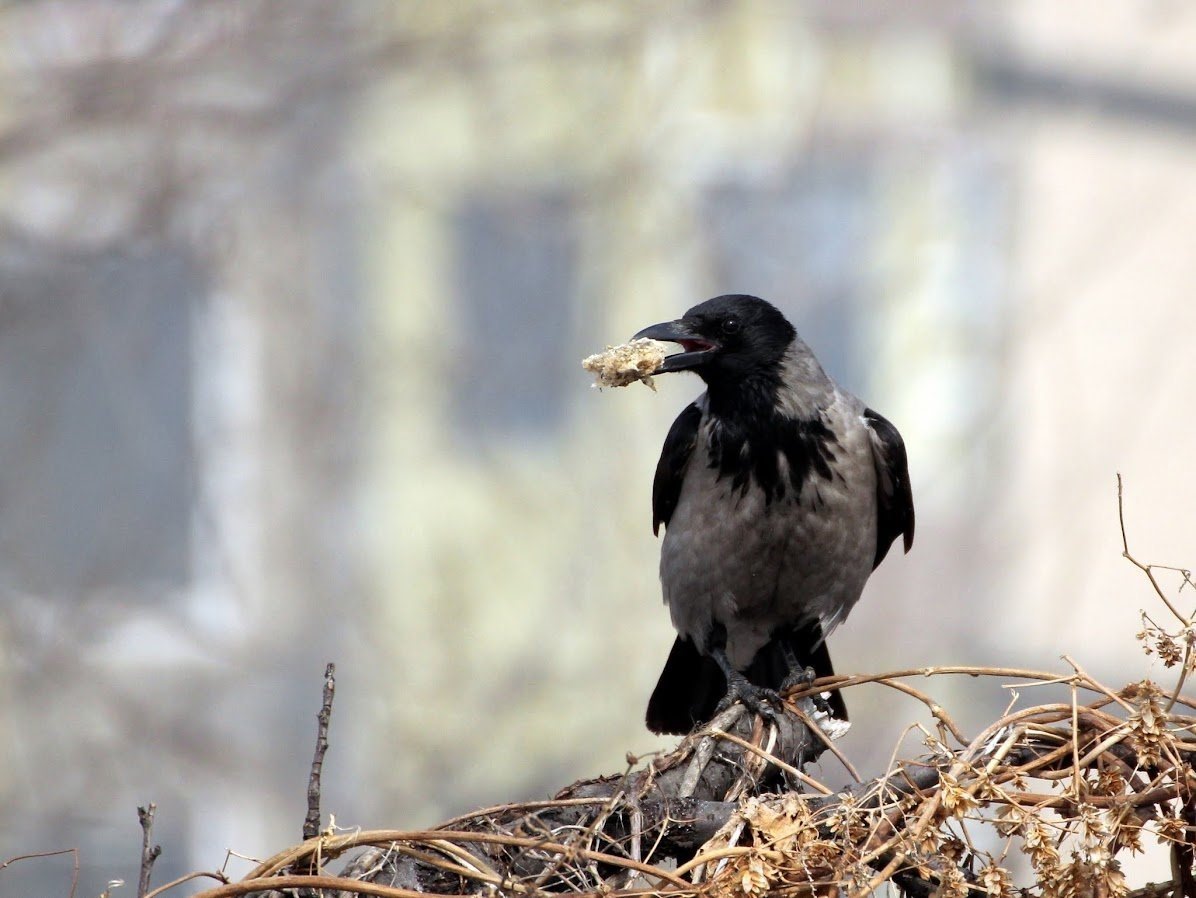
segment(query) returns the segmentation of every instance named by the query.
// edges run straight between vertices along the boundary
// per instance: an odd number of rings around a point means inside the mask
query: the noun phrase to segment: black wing
[[[685,408],[673,423],[666,438],[655,474],[652,497],[654,534],[658,534],[661,523],[667,525],[678,503],[685,472],[690,457],[697,442],[699,426],[703,413],[695,401]]]
[[[915,521],[906,450],[899,432],[887,419],[870,409],[865,409],[864,417],[870,431],[873,455],[878,477],[878,519],[877,542],[874,569],[883,561],[891,545],[899,535],[904,535],[904,549],[907,553],[913,544]]]

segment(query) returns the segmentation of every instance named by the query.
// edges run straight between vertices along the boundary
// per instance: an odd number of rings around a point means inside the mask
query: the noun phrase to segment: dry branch
[[[161,845],[152,844],[152,834],[153,820],[157,805],[151,802],[146,807],[138,807],[137,811],[143,837],[139,873],[137,898],[146,898],[149,888],[153,865],[161,853]]]
[[[888,881],[910,895],[1015,895],[1009,853],[1024,854],[1035,876],[1022,895],[1129,894],[1118,856],[1139,848],[1146,832],[1173,844],[1174,877],[1160,895],[1191,882],[1196,744],[1190,739],[1196,718],[1162,710],[1168,693],[1146,680],[1115,691],[1075,666],[1070,674],[990,668],[955,668],[952,673],[1003,683],[1014,677],[1068,684],[1079,699],[1011,710],[970,739],[960,739],[938,708],[939,734],[926,733],[924,757],[894,762],[883,776],[828,794],[823,785],[792,775],[825,748],[797,714],[818,715],[812,700],[802,697],[776,725],[749,717],[738,705],[669,752],[618,775],[578,782],[548,801],[490,807],[424,832],[374,831],[313,838],[260,864],[242,880],[202,893],[207,898],[300,888],[386,896],[562,893],[623,896],[663,893],[733,898],[769,892],[790,895],[869,894]],[[890,685],[929,672],[916,669],[869,678]],[[321,866],[361,848],[336,877]],[[986,829],[1005,847],[996,855],[979,848]],[[852,678],[836,677],[813,688],[847,684]],[[313,876],[296,876],[290,871],[313,868]]]
[[[77,888],[80,869],[78,848],[67,848],[62,849],[28,853],[12,857],[0,863],[0,872],[12,865],[23,861],[61,856],[68,854],[72,855],[73,861],[73,871],[70,888],[66,898],[74,898]]]
[[[1137,562],[1123,541],[1125,556],[1142,571],[1181,627],[1177,634],[1157,626],[1144,614],[1143,648],[1169,666],[1180,665],[1178,682],[1166,689],[1146,679],[1114,690],[1065,655],[1066,673],[998,667],[937,667],[863,676],[832,676],[789,694],[781,719],[766,722],[735,706],[673,749],[619,774],[574,783],[550,800],[486,808],[427,831],[376,831],[320,835],[264,861],[241,880],[204,892],[200,898],[322,890],[324,895],[424,896],[575,894],[584,896],[697,895],[719,898],[825,895],[862,897],[890,884],[908,896],[1058,898],[1196,895],[1196,700],[1180,691],[1192,664],[1192,620],[1178,595],[1168,596],[1155,572],[1164,568]],[[893,689],[923,702],[934,724],[921,730],[925,752],[914,760],[893,759],[882,776],[863,782],[816,724],[827,719],[816,707],[820,690],[854,688],[869,682]],[[1007,686],[1010,679],[1067,686],[1070,700],[1007,708],[1003,716],[969,737],[934,697],[908,681],[944,676],[974,677],[982,688]],[[1121,869],[1124,855],[1139,851],[1148,837],[1170,846],[1170,881],[1131,889]],[[802,768],[829,748],[858,781],[835,792],[811,778]],[[336,876],[325,865],[345,855],[349,861]],[[1193,584],[1188,570],[1170,567],[1181,576],[1180,590]],[[1016,882],[1017,856],[1031,873]]]
[[[302,832],[304,839],[314,838],[319,833],[321,818],[320,808],[321,800],[321,776],[324,757],[328,747],[328,733],[335,690],[335,664],[327,663],[325,672],[322,705],[317,717],[317,738],[310,770],[307,794],[307,815],[304,821]]]

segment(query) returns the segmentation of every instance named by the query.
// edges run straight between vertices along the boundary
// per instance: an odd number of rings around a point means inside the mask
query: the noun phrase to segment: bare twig
[[[223,884],[227,884],[231,881],[224,873],[217,871],[197,871],[182,876],[163,885],[148,893],[144,898],[155,898],[178,886],[190,881],[203,878],[213,879]]]
[[[1196,859],[1196,841],[1193,837],[1191,828],[1196,826],[1196,796],[1190,795],[1181,807],[1181,819],[1187,824],[1188,830],[1186,837],[1173,843],[1171,851],[1172,875],[1177,884],[1175,894],[1187,898],[1196,894],[1196,877],[1193,873],[1193,864]]]
[[[324,678],[323,699],[317,718],[318,725],[316,745],[311,765],[307,793],[307,814],[303,824],[302,833],[305,840],[314,838],[320,833],[321,817],[321,777],[323,760],[328,747],[328,734],[330,718],[335,690],[335,664],[330,662],[326,667]]]
[[[156,804],[151,802],[146,807],[138,807],[137,812],[143,835],[137,897],[146,898],[149,888],[153,865],[160,855],[162,850],[160,845],[151,845],[153,820],[156,809]]]
[[[796,714],[826,749],[838,760],[855,782],[860,783],[863,779],[852,763],[834,742],[810,716],[806,714],[802,707],[791,700],[787,700],[786,707],[790,712]]]
[[[67,848],[49,851],[29,853],[12,857],[0,864],[0,871],[18,862],[33,859],[53,857],[68,854],[73,855],[73,873],[68,898],[74,898],[77,886],[80,866],[78,848]]]
[[[777,767],[807,786],[815,790],[818,794],[827,795],[832,794],[832,790],[806,774],[762,748],[736,735],[719,730],[713,730],[714,734],[719,738],[730,741],[752,754]]]
[[[1118,514],[1123,547],[1123,556],[1146,575],[1159,598],[1181,624],[1186,628],[1193,626],[1191,619],[1183,615],[1175,606],[1167,596],[1161,585],[1155,576],[1154,569],[1162,566],[1142,563],[1129,552],[1124,515],[1123,484],[1122,477],[1119,472],[1117,476]],[[1180,570],[1176,568],[1166,568],[1172,570]]]

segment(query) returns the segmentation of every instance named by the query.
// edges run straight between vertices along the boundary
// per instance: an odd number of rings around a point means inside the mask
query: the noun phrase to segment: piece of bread
[[[642,338],[615,346],[608,346],[604,352],[589,356],[582,361],[582,367],[594,374],[596,387],[623,387],[640,380],[655,390],[651,376],[662,366],[669,345],[655,340]]]

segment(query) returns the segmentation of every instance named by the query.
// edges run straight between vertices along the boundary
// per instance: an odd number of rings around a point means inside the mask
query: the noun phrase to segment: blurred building
[[[300,833],[307,776],[323,663],[346,653],[345,633],[366,616],[357,510],[361,333],[356,212],[360,181],[344,165],[350,89],[331,76],[347,66],[351,25],[345,12],[308,3],[280,16],[252,4],[125,4],[82,2],[4,7],[0,284],[0,560],[4,613],[0,629],[0,729],[5,733],[0,800],[24,824],[0,837],[0,854],[78,846],[84,894],[98,894],[110,878],[137,882],[137,804],[158,802],[159,882],[220,861],[237,843],[259,853]],[[65,894],[64,859],[22,864],[5,873],[0,894]]]
[[[877,670],[962,662],[1052,666],[1069,651],[1100,676],[1140,678],[1136,610],[1153,601],[1120,553],[1112,473],[1126,473],[1133,548],[1150,561],[1191,561],[1191,354],[1187,349],[1196,84],[1189,52],[1196,16],[1177,4],[1117,1],[1076,18],[1044,4],[697,2],[687,4],[293,3],[125,4],[77,2],[4,6],[0,127],[0,728],[4,733],[0,798],[24,826],[0,837],[0,856],[78,845],[85,892],[137,873],[136,804],[158,802],[159,880],[220,862],[226,849],[262,856],[298,839],[324,661],[337,661],[339,678],[323,804],[343,826],[421,825],[478,804],[539,794],[658,746],[639,721],[673,635],[659,597],[648,499],[656,455],[671,419],[701,388],[694,378],[658,378],[659,390],[591,391],[577,359],[719,292],[756,292],[783,307],[834,376],[898,423],[909,445],[919,520],[915,552],[889,559],[832,645],[840,670]],[[919,706],[893,703],[880,688],[849,695],[855,721],[846,749],[867,769],[882,765]],[[29,861],[0,872],[0,893],[60,890],[70,870]],[[961,683],[931,684],[964,722],[978,723],[1006,701]]]
[[[952,579],[983,544],[985,521],[970,510],[988,502],[994,446],[978,437],[994,410],[1004,328],[1011,168],[1005,151],[988,133],[964,127],[971,97],[962,54],[977,24],[932,4],[893,17],[817,4],[735,3],[681,8],[572,4],[545,18],[543,7],[461,6],[453,15],[413,8],[401,26],[426,52],[377,93],[362,150],[384,186],[371,225],[383,425],[375,433],[370,502],[378,514],[379,583],[401,583],[404,600],[384,603],[383,643],[402,633],[436,649],[430,660],[395,654],[391,676],[406,700],[392,704],[395,800],[404,808],[428,807],[428,764],[447,782],[434,800],[457,808],[517,791],[533,794],[588,769],[608,767],[629,747],[654,746],[636,727],[672,637],[655,576],[657,545],[649,536],[649,492],[656,455],[673,416],[701,389],[692,379],[661,378],[658,395],[638,389],[611,395],[586,390],[578,358],[720,292],[752,292],[784,307],[833,374],[897,421],[912,444],[922,521],[920,574],[901,560],[887,567],[858,636],[875,666],[926,664],[926,650],[943,636],[901,622],[934,613],[953,635],[973,616],[964,602],[945,610],[915,585]],[[479,726],[500,747],[474,765]],[[901,641],[876,647],[879,632],[904,632]],[[971,601],[987,601],[987,584],[968,586]]]

